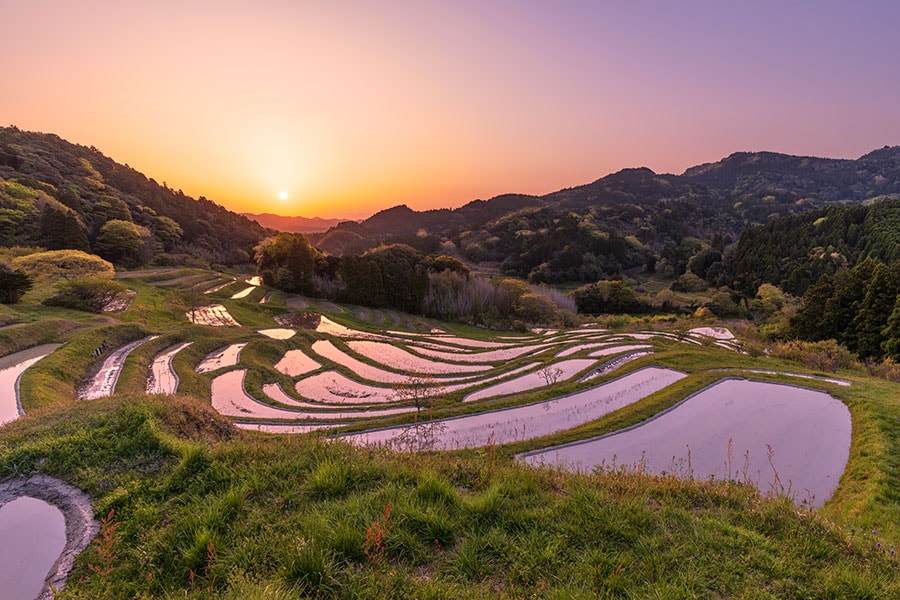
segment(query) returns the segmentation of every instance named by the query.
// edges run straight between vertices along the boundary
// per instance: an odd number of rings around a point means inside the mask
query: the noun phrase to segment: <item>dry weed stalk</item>
[[[93,542],[96,545],[98,554],[98,564],[88,562],[88,569],[97,574],[100,579],[108,590],[109,586],[108,576],[114,571],[118,553],[115,547],[119,537],[118,529],[121,525],[121,522],[113,522],[115,510],[111,509],[107,516],[100,521],[100,532]]]
[[[371,561],[379,565],[383,559],[386,549],[384,543],[385,537],[390,531],[390,522],[392,503],[388,502],[385,508],[383,515],[377,518],[367,530],[366,534],[364,550],[366,557]]]

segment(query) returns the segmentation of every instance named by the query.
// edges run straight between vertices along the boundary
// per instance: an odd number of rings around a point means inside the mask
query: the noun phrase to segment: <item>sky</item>
[[[543,194],[592,181],[623,168],[645,166],[661,173],[673,173],[741,151],[767,151],[851,159],[883,146],[900,144],[900,35],[900,3],[891,1],[725,0],[460,0],[448,1],[166,0],[0,0],[0,124],[55,134],[75,143],[95,146],[106,155],[193,197],[204,196],[235,211],[359,219],[400,203],[415,209],[451,208],[504,193]]]

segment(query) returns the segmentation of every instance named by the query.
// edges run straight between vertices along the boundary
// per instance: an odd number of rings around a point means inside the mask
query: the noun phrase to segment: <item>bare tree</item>
[[[394,399],[400,402],[413,402],[417,410],[417,416],[425,409],[431,410],[432,404],[432,400],[444,394],[445,390],[443,385],[430,376],[424,375],[410,375],[404,381],[393,386],[393,395]]]
[[[404,381],[393,386],[394,398],[401,402],[413,402],[417,410],[414,423],[401,431],[390,444],[396,449],[403,451],[425,451],[434,449],[437,436],[445,429],[446,425],[432,420],[431,413],[433,399],[445,394],[445,388],[440,382],[436,382],[434,378],[426,375],[410,375]],[[428,418],[420,421],[419,416],[423,410],[428,410]]]
[[[563,370],[552,365],[546,365],[538,371],[539,376],[544,380],[547,386],[552,386],[558,382],[563,373]]]

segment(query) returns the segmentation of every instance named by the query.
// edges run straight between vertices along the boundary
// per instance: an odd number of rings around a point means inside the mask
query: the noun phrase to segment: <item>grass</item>
[[[288,341],[257,337],[250,328],[274,327],[272,316],[286,310],[280,302],[229,301],[229,288],[210,296],[192,294],[189,287],[212,276],[206,271],[179,270],[122,280],[138,292],[133,306],[121,316],[97,316],[31,306],[1,307],[4,320],[27,325],[0,330],[0,353],[5,354],[40,343],[62,341],[66,345],[27,371],[21,380],[27,416],[0,429],[0,478],[38,471],[60,477],[91,494],[98,518],[110,516],[106,546],[94,545],[80,556],[62,598],[631,598],[900,598],[896,553],[900,539],[900,402],[897,385],[848,370],[836,375],[854,381],[850,388],[763,374],[752,377],[824,389],[848,404],[854,422],[849,464],[832,501],[810,514],[784,499],[763,499],[750,487],[733,483],[687,481],[615,471],[576,475],[548,468],[534,469],[511,460],[515,452],[605,433],[641,422],[722,376],[711,368],[760,368],[809,373],[803,366],[767,357],[746,357],[714,347],[659,341],[657,353],[624,366],[609,379],[654,363],[678,369],[691,375],[645,400],[573,430],[516,444],[450,453],[400,454],[354,448],[315,436],[269,436],[238,431],[209,407],[209,375],[192,370],[204,356],[232,342],[249,341],[241,356],[249,393],[260,397],[262,383],[279,380],[287,390],[291,381],[271,368],[287,348],[307,348],[321,335],[304,331]],[[89,354],[105,339],[111,347],[149,333],[162,334],[130,355],[113,398],[74,403],[74,388],[96,362]],[[149,361],[164,348],[186,340],[195,342],[173,359],[180,378],[179,396],[150,397],[143,394]],[[494,402],[460,405],[459,394],[440,400],[434,415],[461,414],[545,399],[584,388],[571,381]],[[222,301],[245,328],[215,328],[188,324],[183,314],[197,301]],[[359,330],[379,331],[347,312],[331,318]],[[494,333],[455,324],[450,331],[486,340]],[[529,361],[531,357],[509,362],[509,369]]]
[[[101,516],[114,511],[118,537],[111,571],[103,577],[86,566],[101,559],[95,546],[84,552],[62,598],[125,597],[236,597],[251,590],[260,597],[470,597],[710,597],[891,597],[900,592],[895,575],[898,563],[863,536],[856,536],[815,514],[800,513],[786,500],[764,500],[746,486],[617,473],[574,475],[471,456],[422,455],[410,456],[360,450],[312,437],[278,438],[236,433],[203,403],[184,397],[157,399],[135,394],[68,406],[40,419],[26,418],[6,428],[0,448],[0,475],[40,471],[63,477],[91,493]],[[374,525],[382,530],[382,559],[365,544]]]

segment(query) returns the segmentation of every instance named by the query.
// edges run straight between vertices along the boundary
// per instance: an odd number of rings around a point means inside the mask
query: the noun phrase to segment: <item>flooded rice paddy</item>
[[[172,347],[159,354],[152,362],[146,390],[148,394],[175,394],[179,383],[179,378],[173,367],[172,363],[175,355],[179,352],[192,344],[192,342],[183,342]]]
[[[430,448],[442,450],[479,447],[490,444],[502,444],[549,435],[595,420],[608,413],[638,401],[687,376],[683,373],[668,369],[649,367],[583,391],[550,400],[504,409],[433,421],[426,424],[431,430],[424,437],[431,437]],[[398,426],[348,435],[343,438],[357,445],[373,445],[398,446],[406,442],[412,430],[416,438],[421,437],[415,432],[416,426]]]
[[[0,425],[10,422],[24,415],[19,396],[18,383],[25,370],[45,357],[58,348],[61,344],[45,344],[14,353],[0,358]]]
[[[668,473],[699,479],[725,479],[753,483],[764,493],[790,494],[797,501],[819,506],[831,496],[848,461],[851,435],[851,415],[844,404],[823,392],[781,384],[739,379],[725,379],[690,397],[666,412],[630,429],[593,439],[525,454],[520,457],[530,464],[558,464],[572,469],[589,471],[596,466],[633,468],[656,474]]]
[[[199,373],[204,373],[211,372],[226,367],[238,365],[240,353],[247,344],[246,342],[231,344],[206,356],[196,367],[195,371]]]
[[[475,389],[457,401],[470,402],[524,395],[580,376],[579,383],[606,376],[629,362],[651,355],[659,343],[715,344],[739,352],[739,343],[726,328],[696,328],[685,334],[649,331],[612,334],[602,329],[556,330],[487,339],[469,338],[434,327],[431,322],[353,306],[341,311],[372,323],[377,314],[418,331],[363,331],[315,313],[280,315],[279,326],[256,331],[275,340],[293,340],[297,328],[315,331],[320,337],[286,350],[273,369],[290,379],[296,395],[287,394],[281,383],[262,382],[262,394],[256,399],[243,388],[247,369],[234,370],[211,378],[212,405],[222,414],[235,418],[241,428],[277,433],[300,433],[419,412],[404,387],[419,385],[419,399]],[[725,478],[751,482],[764,491],[788,493],[819,505],[832,495],[849,454],[850,419],[847,407],[822,392],[760,381],[727,379],[715,384],[641,425],[603,437],[537,451],[520,457],[531,464],[554,463],[578,470],[617,465],[699,478]],[[456,449],[508,443],[547,436],[588,423],[643,399],[688,376],[682,372],[647,365],[618,378],[546,400],[457,416],[347,434],[344,438],[358,445],[384,445],[404,449]],[[171,360],[187,343],[168,348],[153,359],[148,392],[173,393],[178,387]],[[235,342],[208,355],[195,367],[198,373],[208,373],[238,365],[245,342]],[[208,324],[236,324],[221,304],[194,310]],[[110,393],[116,383],[110,374],[96,378]],[[119,370],[129,348],[117,349]],[[828,383],[845,384],[841,379],[818,378]],[[325,302],[318,307],[337,312]],[[453,403],[438,406],[452,411]]]
[[[514,379],[500,383],[472,393],[463,398],[463,402],[472,402],[488,398],[524,392],[555,384],[556,382],[569,380],[577,374],[594,365],[596,361],[589,359],[571,359],[550,364],[538,371],[526,374]]]
[[[112,351],[100,366],[99,371],[80,388],[78,395],[80,399],[95,399],[109,396],[113,394],[127,356],[139,346],[158,337],[154,335],[137,340]]]
[[[293,349],[285,352],[284,356],[273,366],[277,371],[290,377],[296,377],[319,369],[323,365],[308,357],[301,349]]]

